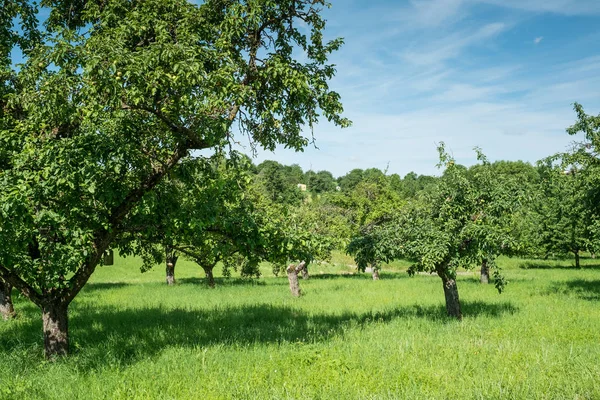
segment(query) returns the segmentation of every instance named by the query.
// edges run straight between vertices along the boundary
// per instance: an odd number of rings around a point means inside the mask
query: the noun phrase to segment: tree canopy
[[[254,145],[272,150],[279,144],[299,151],[313,139],[303,133],[322,117],[338,125],[346,126],[339,95],[327,86],[335,71],[326,58],[343,44],[340,38],[324,42],[323,0],[245,1],[208,0],[199,5],[183,0],[125,0],[79,1],[55,0],[41,3],[50,12],[43,28],[35,20],[35,12],[27,1],[10,1],[11,15],[25,15],[26,33],[19,38],[10,35],[12,18],[3,18],[2,42],[12,46],[34,43],[25,53],[24,63],[16,70],[9,52],[4,52],[0,133],[4,161],[0,175],[0,240],[4,245],[0,251],[0,277],[16,287],[43,310],[47,355],[67,353],[67,307],[90,277],[106,249],[125,229],[124,223],[132,211],[191,150],[221,148],[243,138],[236,138],[237,128]],[[296,58],[299,49],[303,58]]]

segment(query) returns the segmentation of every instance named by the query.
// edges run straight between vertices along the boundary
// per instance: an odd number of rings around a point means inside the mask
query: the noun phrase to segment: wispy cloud
[[[498,22],[485,25],[472,32],[457,32],[442,39],[431,42],[425,49],[410,49],[402,54],[402,58],[409,62],[420,66],[425,65],[439,64],[443,62],[460,56],[467,47],[483,44],[489,39],[497,35],[505,29],[506,25]]]
[[[432,27],[436,27],[444,23],[455,22],[466,17],[463,11],[463,6],[467,0],[412,0],[409,7],[402,10],[404,15],[403,22],[407,22],[419,28]]]
[[[258,159],[269,158],[342,175],[354,168],[389,167],[390,173],[437,173],[435,143],[445,141],[459,162],[469,164],[476,162],[472,147],[481,146],[491,160],[501,159],[534,161],[567,148],[572,140],[563,130],[574,122],[573,101],[583,102],[591,113],[600,110],[600,52],[589,47],[598,31],[593,15],[600,12],[600,0],[472,0],[333,0],[333,7],[327,17],[333,24],[329,35],[346,37],[346,46],[332,58],[338,72],[331,85],[342,95],[347,115],[355,124],[345,131],[323,123],[314,130],[319,150],[310,147],[300,154],[278,149],[276,153],[262,153]],[[577,34],[569,30],[568,23],[577,24]],[[540,32],[532,39],[531,32]],[[543,42],[549,45],[531,46]]]

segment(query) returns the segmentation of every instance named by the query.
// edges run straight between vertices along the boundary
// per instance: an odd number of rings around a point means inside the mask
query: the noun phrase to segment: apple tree
[[[49,17],[43,22],[28,25],[42,39],[25,53],[23,64],[16,69],[10,52],[3,52],[3,71],[10,69],[10,79],[4,79],[0,121],[0,136],[3,164],[0,175],[0,279],[16,288],[42,310],[45,355],[49,357],[68,354],[68,308],[102,260],[104,252],[126,230],[125,221],[147,195],[183,160],[193,157],[192,150],[210,150],[247,137],[252,145],[272,150],[279,144],[299,151],[312,140],[303,133],[323,118],[343,127],[349,123],[343,116],[339,95],[327,86],[335,71],[327,57],[342,45],[340,38],[326,43],[323,37],[325,22],[320,14],[325,0],[241,1],[207,0],[198,5],[184,0],[92,0],[88,1],[46,0],[41,3]],[[6,35],[14,19],[1,18],[0,42],[14,44]],[[14,0],[6,2],[20,12],[27,9],[29,2]]]
[[[439,167],[445,167],[443,175],[437,181],[436,185],[397,209],[387,217],[375,222],[353,239],[349,247],[358,264],[365,265],[382,260],[387,262],[402,258],[415,261],[408,271],[411,275],[421,271],[437,274],[442,280],[447,312],[449,316],[461,319],[462,315],[456,278],[458,268],[469,269],[481,264],[484,259],[491,260],[500,252],[511,247],[511,234],[501,225],[496,222],[506,212],[502,200],[469,177],[468,171],[463,167],[456,165],[454,160],[446,151],[443,143],[439,146],[440,160]],[[498,273],[496,287],[501,291],[505,282]]]

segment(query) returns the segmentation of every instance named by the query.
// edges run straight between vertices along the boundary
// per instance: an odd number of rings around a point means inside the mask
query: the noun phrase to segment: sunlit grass
[[[70,309],[72,356],[60,362],[46,363],[42,357],[40,313],[23,299],[17,298],[18,320],[0,323],[0,399],[143,398],[258,398],[389,398],[492,399],[567,398],[600,399],[600,261],[583,259],[584,269],[574,269],[571,260],[549,261],[499,260],[510,283],[505,293],[499,296],[492,285],[479,285],[476,272],[458,276],[464,319],[461,323],[445,318],[441,282],[436,276],[420,275],[410,278],[403,270],[410,264],[400,262],[383,268],[382,280],[374,283],[369,274],[358,274],[345,257],[338,254],[327,264],[311,264],[312,279],[300,282],[305,295],[298,299],[291,298],[285,277],[274,278],[269,265],[263,266],[261,279],[217,278],[217,289],[208,288],[202,271],[195,264],[180,260],[176,270],[177,286],[165,286],[163,266],[141,275],[138,260],[117,258],[114,266],[100,267]]]

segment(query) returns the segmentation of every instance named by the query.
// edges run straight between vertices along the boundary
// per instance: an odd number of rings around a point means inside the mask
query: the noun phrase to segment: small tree
[[[372,172],[379,170],[372,169],[371,176],[376,177],[375,182],[366,180],[358,184],[349,192],[344,193],[344,197],[341,201],[350,211],[349,221],[351,225],[353,238],[349,243],[346,249],[347,253],[353,255],[359,271],[364,272],[367,268],[371,268],[373,280],[379,280],[381,263],[389,261],[389,250],[386,246],[387,242],[380,237],[376,227],[388,222],[391,216],[403,203],[398,194],[391,187],[388,180],[384,176]]]
[[[573,167],[565,171],[562,166],[552,164],[552,160],[548,160],[539,167],[541,178],[537,199],[533,204],[534,218],[537,223],[533,224],[532,228],[535,233],[533,237],[537,247],[542,250],[545,256],[552,254],[561,255],[574,254],[576,267],[580,268],[580,252],[588,250],[593,250],[596,237],[593,227],[595,204],[590,204],[589,199],[592,188],[584,171],[580,171]]]
[[[495,252],[489,250],[508,247],[509,236],[492,234],[493,220],[490,211],[498,199],[490,198],[489,203],[484,199],[484,194],[468,176],[467,170],[456,165],[453,159],[446,151],[443,142],[438,148],[440,156],[440,167],[446,167],[436,187],[397,210],[389,217],[378,222],[353,240],[350,247],[357,258],[357,262],[364,265],[382,260],[387,261],[400,258],[407,258],[416,262],[407,270],[411,275],[419,271],[435,273],[442,279],[448,316],[462,319],[456,275],[458,267],[470,268],[481,263],[483,257],[491,257]],[[502,289],[504,281],[499,279],[497,283],[498,290]]]
[[[519,226],[519,221],[515,217],[521,210],[526,199],[529,188],[517,175],[499,173],[497,165],[490,164],[486,156],[476,147],[477,157],[480,163],[472,167],[467,173],[468,178],[476,194],[478,214],[472,216],[474,224],[470,228],[473,241],[481,267],[480,281],[483,285],[489,283],[491,269],[494,273],[496,286],[500,292],[506,284],[496,263],[496,258],[500,255],[510,255],[521,251],[521,245],[517,239]]]
[[[250,212],[246,206],[245,189],[250,179],[247,172],[249,163],[245,158],[236,153],[231,154],[237,161],[228,160],[219,152],[212,157],[186,160],[176,167],[153,191],[143,198],[139,206],[129,217],[126,222],[127,230],[120,237],[117,244],[122,255],[138,254],[142,256],[142,271],[146,271],[158,263],[166,263],[166,283],[172,285],[175,281],[175,267],[180,255],[184,254],[196,261],[206,270],[208,263],[213,263],[209,256],[223,240],[216,240],[219,235],[225,237],[235,230],[236,223],[243,221],[246,212]],[[217,257],[214,265],[221,259]]]

